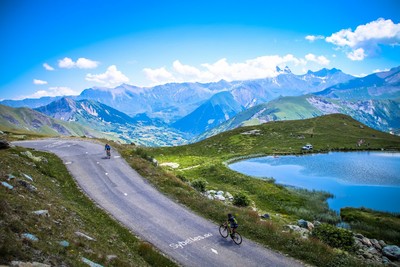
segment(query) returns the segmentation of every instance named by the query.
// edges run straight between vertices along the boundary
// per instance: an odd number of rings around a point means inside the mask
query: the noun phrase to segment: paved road
[[[48,139],[36,141],[24,141],[12,142],[16,145],[51,152],[61,158],[68,169],[84,192],[101,207],[143,239],[148,241],[183,266],[301,266],[299,262],[269,250],[247,239],[243,239],[243,243],[238,246],[231,240],[222,238],[219,234],[217,225],[197,215],[166,197],[155,189],[134,170],[114,151],[111,159],[105,159],[104,147],[100,144],[87,141],[60,139]]]

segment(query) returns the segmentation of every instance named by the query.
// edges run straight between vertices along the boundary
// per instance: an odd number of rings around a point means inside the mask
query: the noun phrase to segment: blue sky
[[[148,1],[34,0],[1,0],[0,5],[0,99],[15,99],[46,96],[79,94],[82,90],[92,87],[115,87],[122,83],[140,86],[150,86],[172,82],[210,82],[222,79],[229,80],[251,79],[276,76],[275,66],[288,66],[296,75],[323,68],[336,68],[353,75],[366,75],[378,70],[386,70],[400,65],[400,0],[340,1],[215,1]]]

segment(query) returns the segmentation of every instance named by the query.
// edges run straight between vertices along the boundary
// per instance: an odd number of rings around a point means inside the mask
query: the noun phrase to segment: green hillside
[[[103,266],[177,266],[154,249],[152,245],[137,238],[127,229],[117,222],[92,202],[78,187],[61,160],[51,154],[17,147],[7,149],[0,149],[0,206],[0,265],[10,265],[11,261],[38,262],[52,266],[89,266],[83,262],[83,258],[90,260]],[[31,234],[38,238],[37,241],[24,237],[25,234]],[[80,232],[96,240],[91,240],[75,233]],[[9,139],[10,135],[0,135],[0,139]],[[3,183],[10,185],[11,189],[6,187]],[[40,266],[26,264],[25,266]]]
[[[0,130],[8,132],[25,132],[28,134],[34,133],[49,136],[81,136],[99,138],[105,138],[113,140],[119,140],[118,136],[114,136],[113,134],[108,134],[97,131],[74,122],[67,122],[51,118],[37,111],[27,108],[12,108],[4,105],[0,105]]]
[[[334,114],[303,120],[270,122],[261,125],[244,127],[225,132],[197,143],[176,147],[149,148],[125,146],[121,148],[121,152],[127,161],[141,174],[167,195],[205,217],[218,223],[223,220],[228,212],[234,213],[240,221],[240,230],[245,236],[265,245],[317,266],[359,266],[363,265],[350,256],[325,246],[315,240],[304,240],[294,235],[285,234],[284,224],[296,224],[298,219],[313,220],[334,224],[340,221],[339,215],[329,209],[326,200],[331,195],[323,192],[308,191],[276,185],[273,179],[257,179],[232,171],[226,166],[227,162],[247,157],[280,154],[300,154],[303,145],[310,142],[314,147],[314,152],[325,152],[335,150],[347,151],[354,150],[400,150],[400,137],[377,131],[367,127],[348,116],[340,114]],[[252,208],[228,205],[218,201],[208,199],[192,188],[227,191],[234,195],[248,197]],[[272,220],[265,221],[260,220],[260,214],[269,213]],[[160,165],[167,164],[164,168],[151,165],[153,157]],[[363,147],[358,147],[357,143],[361,138],[365,141]],[[175,163],[178,168],[173,168],[171,163]]]

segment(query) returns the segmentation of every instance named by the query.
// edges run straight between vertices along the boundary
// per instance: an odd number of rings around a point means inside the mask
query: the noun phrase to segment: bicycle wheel
[[[220,224],[219,231],[220,235],[225,238],[227,238],[229,233],[228,230],[227,226],[226,226],[222,224],[221,226]]]
[[[232,239],[234,242],[235,243],[238,245],[240,245],[242,243],[242,239],[241,235],[237,232],[235,232],[234,237],[233,235]]]

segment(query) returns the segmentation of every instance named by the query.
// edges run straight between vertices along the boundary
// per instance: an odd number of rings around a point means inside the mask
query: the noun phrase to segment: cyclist
[[[105,147],[107,157],[110,158],[111,157],[111,153],[110,152],[111,148],[109,144],[106,144]]]
[[[230,236],[233,238],[237,228],[238,228],[238,224],[236,219],[230,212],[228,215],[228,227],[230,232]]]

